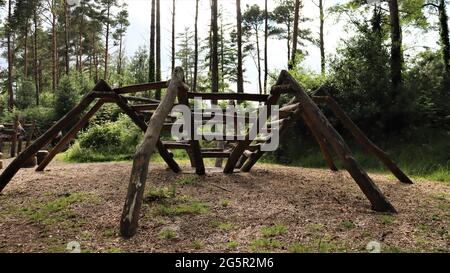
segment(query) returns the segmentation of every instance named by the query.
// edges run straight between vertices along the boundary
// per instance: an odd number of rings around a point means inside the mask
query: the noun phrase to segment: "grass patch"
[[[173,229],[165,228],[167,229],[163,229],[159,234],[159,236],[162,240],[163,239],[169,240],[174,238],[178,235],[177,234]]]
[[[228,223],[217,221],[213,221],[212,224],[220,230],[223,231],[229,231],[235,228],[235,227],[232,223]]]
[[[91,199],[89,195],[85,193],[74,193],[72,194],[67,194],[54,200],[45,203],[41,203],[33,204],[29,207],[22,210],[23,213],[29,220],[47,225],[55,224],[70,219],[74,219],[78,216],[70,209],[71,205],[84,202]]]
[[[450,131],[429,131],[414,132],[414,137],[395,136],[386,138],[388,140],[373,140],[377,145],[390,155],[393,160],[403,171],[414,179],[419,178],[446,183],[450,183],[450,140]],[[281,164],[300,167],[321,168],[326,169],[327,166],[319,149],[312,139],[307,138],[302,145],[290,143],[286,143],[280,152],[281,156],[274,154],[268,154],[263,157],[261,161],[266,163]],[[356,159],[366,170],[377,173],[391,174],[378,159],[365,152],[360,146],[353,142],[349,141],[348,143],[355,155]],[[342,163],[335,157],[335,162],[338,168],[343,169]],[[298,138],[291,138],[295,141],[298,142]]]
[[[393,224],[395,221],[395,217],[391,215],[387,214],[381,214],[383,215],[379,215],[378,217],[380,220],[382,224],[387,225]]]
[[[185,185],[194,185],[198,183],[199,181],[198,176],[192,175],[187,175],[189,176],[184,176],[177,181],[178,184]]]
[[[262,227],[261,230],[262,235],[264,238],[268,238],[278,236],[283,234],[287,232],[287,228],[284,225],[279,224],[269,227]]]
[[[192,242],[192,247],[197,250],[199,250],[203,248],[204,246],[203,242],[199,240],[196,240]]]
[[[221,200],[220,202],[220,206],[224,208],[229,207],[229,206],[231,202],[232,201],[226,200]]]
[[[198,201],[191,201],[193,202],[182,204],[176,205],[164,204],[160,204],[157,208],[156,206],[155,213],[156,215],[167,216],[171,217],[183,215],[202,214],[209,212],[209,207],[208,205]]]
[[[239,243],[234,241],[229,241],[231,242],[228,242],[225,244],[226,248],[231,250],[235,250],[239,247]]]
[[[260,252],[269,251],[277,248],[281,248],[282,247],[282,243],[280,241],[266,238],[259,238],[250,242],[250,247],[252,251],[256,252]]]
[[[174,199],[176,196],[176,190],[177,192],[176,186],[173,185],[169,187],[159,188],[151,188],[146,197],[145,198],[145,202],[149,203],[154,202],[163,202],[169,199]]]
[[[350,220],[346,220],[342,221],[340,225],[345,229],[352,229],[356,227],[354,223]]]

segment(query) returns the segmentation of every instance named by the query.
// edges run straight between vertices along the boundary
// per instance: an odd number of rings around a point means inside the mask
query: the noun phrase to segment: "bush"
[[[15,100],[16,106],[20,109],[25,109],[30,107],[34,105],[36,105],[36,101],[35,97],[36,97],[35,91],[36,93],[35,85],[30,81],[22,81],[19,85],[19,86],[16,91],[16,102]]]
[[[74,86],[72,82],[69,77],[65,77],[61,79],[59,87],[56,92],[55,101],[55,107],[56,119],[59,119],[65,115],[76,106],[79,98],[79,93]]]
[[[136,146],[138,145],[142,135],[141,131],[131,121],[126,115],[120,115],[117,121],[113,122],[107,122],[100,124],[93,124],[79,136],[78,141],[66,153],[66,158],[71,161],[84,162],[115,161],[120,160],[131,159],[136,151]]]
[[[42,132],[46,131],[48,129],[53,125],[55,118],[55,112],[53,108],[38,106],[36,107],[29,108],[27,109],[22,111],[20,115],[21,115],[22,120],[26,120],[26,123],[31,123],[32,121],[36,121],[36,125],[38,129]]]

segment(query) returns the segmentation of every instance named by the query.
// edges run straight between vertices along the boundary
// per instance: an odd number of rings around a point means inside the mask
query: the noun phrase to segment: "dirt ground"
[[[413,185],[403,185],[390,176],[373,174],[371,176],[399,212],[396,216],[372,212],[369,203],[350,176],[344,171],[333,173],[326,170],[260,165],[248,174],[240,173],[226,176],[220,173],[212,173],[200,178],[190,174],[173,174],[162,165],[151,165],[138,234],[131,239],[122,239],[118,233],[119,222],[132,163],[72,164],[53,162],[44,173],[37,173],[32,169],[21,170],[0,196],[0,252],[67,252],[67,244],[73,241],[78,242],[82,252],[367,252],[367,244],[372,241],[380,243],[382,252],[450,252],[450,185],[431,181],[418,181]]]

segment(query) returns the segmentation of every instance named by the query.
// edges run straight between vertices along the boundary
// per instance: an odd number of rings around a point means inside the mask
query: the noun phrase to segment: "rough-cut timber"
[[[100,108],[104,104],[104,100],[99,100],[79,122],[61,139],[53,149],[45,158],[39,165],[36,169],[36,171],[43,171],[46,167],[57,154],[63,150],[66,145],[68,145],[71,140],[75,138],[76,134],[83,128]]]
[[[43,147],[48,144],[57,133],[66,127],[71,120],[72,120],[88,107],[89,105],[94,99],[90,93],[86,95],[78,105],[62,118],[32,144],[28,147],[10,163],[0,176],[0,192],[2,191],[21,167],[23,163],[33,156]],[[100,81],[95,88],[100,88],[107,83]]]
[[[150,158],[159,140],[160,134],[164,121],[171,111],[179,90],[187,89],[183,81],[184,76],[183,71],[180,67],[174,69],[171,81],[168,88],[167,93],[160,105],[151,118],[146,132],[144,138],[137,151],[134,158],[127,196],[122,214],[120,225],[120,231],[122,236],[127,237],[131,237],[136,233],[142,200],[146,182]]]
[[[347,170],[371,203],[374,210],[382,212],[396,212],[396,210],[362,168],[358,163],[342,137],[332,126],[317,106],[292,76],[287,71],[283,71],[280,77],[284,78],[283,81],[286,84],[291,84],[291,88],[294,90],[298,100],[302,103],[304,113],[318,132],[324,136],[331,145]]]
[[[316,101],[326,103],[332,111],[336,116],[342,123],[351,133],[358,142],[370,153],[375,156],[397,177],[400,182],[407,184],[414,184],[400,169],[390,158],[387,154],[372,142],[359,128],[342,109],[337,103],[331,96],[327,95],[328,96],[317,96],[312,98]]]

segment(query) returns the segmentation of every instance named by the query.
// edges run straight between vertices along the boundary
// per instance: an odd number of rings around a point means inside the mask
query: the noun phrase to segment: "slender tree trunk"
[[[29,30],[28,19],[27,17],[25,25],[24,42],[24,76],[27,81],[28,79],[28,32]]]
[[[58,50],[57,46],[57,42],[56,21],[56,12],[54,11],[55,7],[55,1],[53,1],[52,4],[52,91],[55,92],[57,88],[57,50]]]
[[[197,91],[197,87],[198,67],[198,26],[199,6],[199,0],[196,0],[196,7],[195,20],[195,24],[194,29],[195,27],[194,34],[194,65],[193,84],[193,91],[195,92]]]
[[[390,23],[391,33],[391,78],[393,90],[394,94],[393,95],[394,100],[397,95],[402,84],[402,65],[403,61],[402,44],[402,33],[399,16],[398,0],[389,0]]]
[[[175,57],[176,59],[175,53],[176,55],[175,48],[175,38],[176,40],[175,33],[176,29],[175,26],[176,8],[176,0],[173,0],[172,15],[172,42],[171,61],[171,65],[172,73],[175,67]]]
[[[99,81],[99,72],[98,68],[99,64],[98,55],[97,45],[95,33],[93,31],[92,33],[92,40],[93,56],[93,60],[95,72],[95,77],[94,79],[96,83]]]
[[[289,66],[291,55],[291,25],[289,22],[287,25],[287,44],[288,56],[287,58],[288,68]]]
[[[122,53],[123,47],[123,37],[124,36],[120,35],[119,44],[119,48],[118,59],[119,57],[118,63],[118,67],[117,72],[119,76],[119,86],[121,87],[123,85],[123,81],[121,75],[122,77],[122,71],[123,51]]]
[[[109,24],[111,7],[112,6],[108,5],[107,10],[107,20],[106,27],[105,46],[105,57],[104,76],[104,80],[107,81],[108,79],[108,70],[109,52],[109,44],[110,26],[110,22]]]
[[[244,88],[243,67],[243,63],[242,42],[242,19],[241,6],[241,2],[240,0],[236,0],[237,20],[237,49],[238,61],[237,74],[238,72],[237,79],[237,92],[240,93],[244,93]]]
[[[35,96],[36,101],[36,105],[39,105],[39,96],[40,92],[39,87],[40,89],[39,78],[38,55],[38,23],[37,6],[35,6],[34,9],[34,44],[33,48],[34,54],[33,52],[34,64],[34,76],[36,92],[36,98]]]
[[[6,28],[7,34],[7,44],[8,50],[7,48],[8,60],[8,109],[11,113],[13,111],[14,105],[13,83],[12,70],[13,72],[13,60],[12,62],[13,54],[11,44],[11,38],[12,32],[11,28],[12,16],[12,0],[8,0],[8,15],[7,30]]]
[[[268,34],[269,36],[268,29],[268,2],[269,1],[265,0],[265,13],[264,11],[265,19],[265,23],[264,42],[265,43],[264,54],[264,95],[267,91],[267,87],[268,73]]]
[[[161,81],[161,13],[160,0],[156,0],[156,76],[155,74],[156,81]],[[161,90],[156,90],[155,95],[155,99],[160,100],[161,98]]]
[[[225,92],[225,72],[224,68],[225,64],[224,42],[223,20],[221,16],[220,36],[220,79],[221,83],[220,88],[222,92]]]
[[[155,27],[156,17],[155,19],[156,13],[155,15],[156,9],[156,4],[155,0],[151,0],[151,15],[150,36],[150,40],[149,61],[149,74],[148,81],[151,82],[155,82]]]
[[[324,13],[323,0],[319,0],[320,18],[320,39],[319,44],[320,42],[321,63],[321,74],[324,75],[325,75],[326,63],[325,51],[324,32]]]
[[[445,71],[447,76],[450,76],[450,45],[449,36],[448,17],[446,8],[446,4],[445,0],[440,0],[439,5],[439,13],[440,29],[441,43],[442,45],[443,59],[445,67]]]
[[[218,32],[218,7],[217,0],[212,0],[211,15],[212,38],[212,46],[211,50],[212,64],[212,69],[211,73],[212,77],[212,92],[214,92],[218,93],[219,91],[219,78],[218,55],[218,39],[219,41]],[[214,104],[217,104],[217,101],[213,101]]]
[[[83,71],[83,48],[82,44],[83,42],[84,24],[84,14],[81,14],[79,34],[78,40],[79,46],[78,50],[79,62],[78,72],[81,74]]]
[[[289,68],[290,69],[294,69],[296,64],[296,59],[298,40],[299,17],[300,5],[300,0],[295,0],[295,10],[293,32],[293,39],[292,50],[291,54],[292,54],[290,63]]]
[[[262,94],[263,94],[263,92],[262,88],[263,88],[261,80],[262,73],[261,71],[262,69],[261,64],[260,47],[259,37],[259,33],[258,29],[255,29],[256,38],[257,52],[257,59],[258,77],[258,81],[259,93]]]
[[[69,49],[69,9],[68,5],[67,0],[65,0],[64,3],[64,16],[65,21],[64,25],[65,37],[65,72],[67,76],[68,76],[70,72],[70,68]]]

